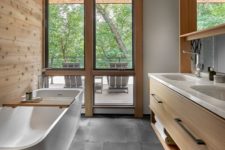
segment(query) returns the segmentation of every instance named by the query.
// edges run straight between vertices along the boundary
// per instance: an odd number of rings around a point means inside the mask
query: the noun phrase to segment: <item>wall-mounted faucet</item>
[[[195,63],[196,68],[196,72],[195,73],[197,77],[201,77],[202,65],[201,63],[200,65],[200,53],[198,53],[186,51],[183,50],[183,53],[187,54],[196,55],[196,65]]]

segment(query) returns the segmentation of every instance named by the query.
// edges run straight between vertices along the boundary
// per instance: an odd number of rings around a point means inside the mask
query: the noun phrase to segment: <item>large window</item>
[[[67,67],[72,68],[84,68],[84,4],[71,3],[55,2],[55,0],[49,0],[48,9],[48,68],[63,68]]]
[[[124,3],[100,3],[96,2],[96,35],[95,68],[98,69],[116,69],[110,64],[121,63],[127,63],[127,67],[119,69],[133,69],[133,42],[132,34],[133,36],[132,27],[132,19],[133,21],[132,12],[132,2],[131,0]]]
[[[197,26],[198,30],[200,30],[208,28],[221,24],[225,23],[225,2],[220,2],[216,0],[197,0]]]
[[[45,38],[45,66],[46,68],[44,74],[46,77],[45,82],[45,86],[51,88],[84,88],[85,110],[85,116],[92,116],[95,110],[103,108],[118,108],[126,108],[135,112],[135,116],[142,117],[142,95],[142,82],[143,74],[142,61],[143,57],[142,46],[142,5],[142,0],[46,0],[46,14],[45,19],[46,23]],[[140,87],[135,89],[135,86]]]

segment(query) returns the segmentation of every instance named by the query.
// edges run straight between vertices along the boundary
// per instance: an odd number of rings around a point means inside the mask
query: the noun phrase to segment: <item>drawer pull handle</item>
[[[164,103],[162,101],[157,98],[155,94],[151,94],[151,96],[155,99],[157,103]]]
[[[187,132],[187,134],[197,143],[195,144],[201,145],[205,145],[205,142],[202,140],[195,137],[182,123],[182,120],[178,118],[174,119],[177,123],[183,130]]]

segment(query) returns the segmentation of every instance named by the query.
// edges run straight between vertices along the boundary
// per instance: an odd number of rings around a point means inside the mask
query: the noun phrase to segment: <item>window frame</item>
[[[94,105],[94,76],[111,76],[116,75],[121,76],[125,75],[126,76],[134,76],[134,116],[138,118],[143,117],[143,42],[143,0],[133,0],[133,43],[133,70],[98,70],[94,69],[94,45],[95,41],[94,36],[94,21],[93,23],[95,12],[95,0],[84,0],[84,68],[82,69],[49,68],[45,65],[48,64],[48,58],[46,62],[46,58],[48,57],[48,45],[46,44],[48,39],[48,0],[45,0],[45,8],[43,13],[45,17],[44,20],[44,42],[45,40],[44,49],[44,57],[43,61],[44,66],[43,71],[43,75],[51,76],[55,76],[76,75],[85,76],[85,90],[84,88],[85,96],[84,94],[85,102],[85,116],[89,117],[93,116],[95,107]]]

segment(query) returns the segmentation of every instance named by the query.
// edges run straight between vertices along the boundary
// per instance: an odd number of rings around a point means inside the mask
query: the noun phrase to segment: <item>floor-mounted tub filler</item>
[[[35,90],[34,95],[40,97],[74,97],[75,99],[73,103],[67,108],[51,107],[15,107],[17,108],[4,107],[0,109],[0,150],[68,150],[71,143],[79,126],[83,94],[83,91],[79,89],[40,89],[36,91]]]

